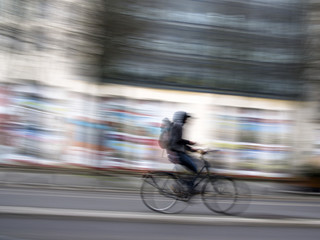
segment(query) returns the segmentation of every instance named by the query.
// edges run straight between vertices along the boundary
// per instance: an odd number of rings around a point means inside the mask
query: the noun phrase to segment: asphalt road
[[[31,207],[48,208],[71,209],[112,211],[147,213],[151,211],[143,205],[139,194],[135,193],[108,191],[91,191],[53,190],[31,188],[6,188],[2,187],[0,190],[0,206],[12,206]],[[242,210],[241,217],[247,217],[270,218],[307,218],[316,219],[320,218],[320,204],[319,197],[307,197],[295,196],[270,198],[270,196],[261,196],[251,199],[249,206]],[[195,197],[189,206],[184,210],[182,214],[217,215],[206,208],[202,202],[200,197]]]
[[[210,240],[214,239],[223,240],[229,240],[233,239],[240,240],[264,240],[268,239],[295,240],[304,240],[319,239],[320,230],[315,228],[287,228],[259,227],[235,226],[204,226],[198,225],[194,226],[179,224],[165,224],[125,222],[96,221],[78,220],[50,219],[35,219],[10,217],[0,218],[0,240],[56,240],[60,239],[73,240],[136,240],[195,240],[193,239]]]
[[[35,239],[175,239],[242,239],[318,239],[320,234],[320,209],[319,198],[313,197],[298,197],[266,198],[260,197],[252,199],[249,206],[238,216],[223,216],[209,211],[202,203],[200,198],[193,199],[192,203],[180,214],[170,215],[154,213],[144,206],[138,194],[125,192],[105,191],[101,192],[91,191],[54,190],[31,188],[11,188],[1,187],[0,192],[0,239],[22,239],[26,240]]]

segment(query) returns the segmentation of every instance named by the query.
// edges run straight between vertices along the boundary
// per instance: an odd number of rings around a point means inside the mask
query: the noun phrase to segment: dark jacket
[[[193,149],[189,146],[192,142],[188,141],[190,140],[183,139],[183,126],[187,118],[189,117],[186,112],[176,112],[174,115],[173,120],[173,124],[171,130],[171,134],[169,147],[171,151],[177,152],[181,152],[185,153],[187,151],[193,151]]]

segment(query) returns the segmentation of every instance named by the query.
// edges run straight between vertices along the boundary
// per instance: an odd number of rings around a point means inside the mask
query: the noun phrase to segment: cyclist
[[[168,153],[178,158],[176,162],[176,163],[180,164],[188,169],[194,173],[197,173],[197,167],[195,163],[195,159],[186,153],[189,152],[196,152],[197,150],[192,148],[191,145],[195,145],[195,142],[184,139],[183,138],[183,128],[187,121],[191,116],[187,113],[183,111],[178,111],[174,113],[173,117],[173,121],[170,133],[170,139],[168,149]]]
[[[183,166],[188,170],[196,174],[198,171],[196,161],[198,161],[187,153],[189,152],[193,152],[200,151],[191,147],[191,146],[197,144],[194,142],[183,138],[184,126],[187,122],[187,121],[191,116],[187,113],[183,111],[176,111],[173,116],[173,122],[171,128],[170,135],[170,139],[167,150],[169,160],[176,164],[179,164]],[[188,186],[189,190],[193,189],[194,192],[198,191],[192,188],[194,183],[191,179],[191,181],[187,181],[184,183]]]

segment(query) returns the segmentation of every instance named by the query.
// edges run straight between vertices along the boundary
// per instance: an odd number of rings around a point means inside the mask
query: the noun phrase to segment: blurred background
[[[204,146],[222,149],[221,153],[209,159],[216,170],[231,174],[278,179],[299,176],[320,176],[320,84],[319,79],[320,53],[320,5],[318,1],[288,0],[185,0],[181,1],[131,0],[0,0],[0,162],[2,166],[12,165],[46,167],[50,166],[92,168],[108,170],[115,169],[144,170],[173,168],[157,144],[161,120],[165,117],[172,117],[173,111],[182,110],[190,112],[194,117],[187,128],[187,136]]]

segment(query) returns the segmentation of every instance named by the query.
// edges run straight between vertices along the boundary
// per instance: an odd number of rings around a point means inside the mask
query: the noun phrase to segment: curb
[[[11,188],[24,188],[37,189],[71,191],[79,191],[102,192],[111,192],[124,193],[139,194],[140,190],[140,187],[123,187],[123,184],[119,184],[118,186],[114,186],[96,187],[92,186],[70,185],[58,185],[50,184],[28,183],[4,182],[0,182],[0,187]],[[294,191],[274,191],[274,193],[262,194],[251,194],[251,199],[265,199],[284,200],[289,199],[293,200],[302,199],[319,199],[320,195],[319,193],[302,193]]]
[[[0,182],[0,187],[15,188],[25,188],[36,189],[57,190],[78,191],[102,192],[123,192],[134,193],[139,192],[139,188],[134,188],[116,187],[118,186],[110,187],[102,187],[84,186],[80,186],[74,185],[70,186],[66,185],[65,186],[61,185],[43,184],[23,183],[16,183],[6,182],[4,183]]]
[[[289,195],[294,196],[292,195],[303,196],[309,197],[308,196],[316,197],[320,197],[320,192],[305,192],[285,190],[275,190],[277,191],[273,191],[276,193]]]
[[[231,226],[253,226],[257,227],[262,226],[275,227],[273,226],[282,227],[295,227],[320,228],[320,219],[271,219],[251,218],[247,218],[228,216],[191,215],[187,215],[183,214],[179,215],[172,215],[153,213],[126,212],[104,211],[69,209],[24,207],[2,206],[0,208],[0,215],[13,215],[18,216],[41,217],[53,217],[74,218],[79,220],[84,219],[88,219],[110,221],[141,222],[167,224],[185,224],[190,225]]]
[[[39,189],[47,190],[76,191],[85,191],[105,193],[112,193],[135,194],[140,194],[140,188],[136,188],[134,187],[130,188],[124,187],[103,187],[81,186],[64,186],[47,184],[15,183],[0,183],[0,187],[7,188],[16,188]],[[252,194],[250,197],[251,200],[277,200],[281,201],[286,200],[308,200],[313,201],[319,198],[319,195],[310,194],[306,195],[307,194],[301,194],[293,192],[280,192],[280,191],[275,194]]]

